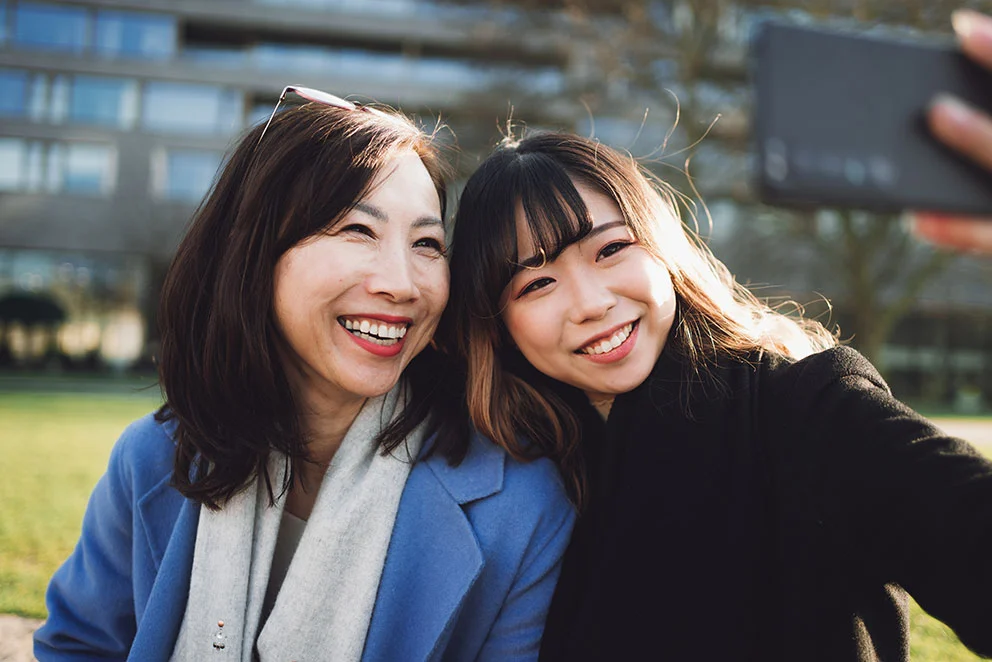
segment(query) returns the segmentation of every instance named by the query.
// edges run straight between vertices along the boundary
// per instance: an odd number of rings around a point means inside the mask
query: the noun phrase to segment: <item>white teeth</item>
[[[377,321],[344,319],[341,322],[345,329],[355,334],[379,344],[391,345],[406,335],[407,327],[403,324],[393,325]]]
[[[596,343],[581,349],[581,353],[593,355],[600,355],[612,351],[624,343],[629,336],[633,328],[632,322],[621,329],[608,339]]]

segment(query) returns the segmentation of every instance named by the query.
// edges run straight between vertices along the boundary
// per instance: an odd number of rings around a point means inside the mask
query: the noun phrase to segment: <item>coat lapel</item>
[[[135,567],[135,573],[144,572],[154,579],[143,609],[138,605],[136,612],[139,626],[128,659],[152,662],[166,662],[171,656],[186,607],[200,506],[171,489],[150,493],[138,503],[138,515],[141,523],[138,529],[145,531],[148,548],[148,558],[135,559],[135,566],[142,562],[143,568]],[[182,501],[177,510],[172,502],[176,498]],[[168,526],[167,522],[173,518],[175,526]]]
[[[462,505],[498,492],[502,488],[504,455],[496,446],[476,435],[471,441],[468,455],[458,467],[452,467],[441,457],[435,455],[415,466],[408,479],[397,515],[363,655],[365,662],[400,659],[414,661],[438,659],[449,639],[464,599],[482,572],[484,557],[471,523]]]

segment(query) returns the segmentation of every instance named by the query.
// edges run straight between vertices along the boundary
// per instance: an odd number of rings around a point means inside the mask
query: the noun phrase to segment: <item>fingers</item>
[[[912,230],[915,235],[941,247],[957,250],[992,255],[992,218],[983,218],[952,216],[927,212],[913,214]]]
[[[961,48],[972,60],[992,70],[992,17],[967,9],[961,9],[952,13],[952,25],[960,43]]]
[[[957,98],[943,94],[934,99],[928,113],[928,122],[931,130],[938,139],[987,169],[992,170],[992,118],[972,108]]]
[[[976,110],[955,97],[943,93],[935,98],[927,114],[930,129],[939,140],[988,169],[992,171],[992,119],[986,114]],[[959,9],[952,14],[952,23],[962,49],[972,60],[992,70],[992,17],[968,9]]]

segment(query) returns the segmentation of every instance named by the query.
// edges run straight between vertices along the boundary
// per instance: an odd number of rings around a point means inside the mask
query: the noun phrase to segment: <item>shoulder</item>
[[[774,356],[763,357],[763,365],[771,374],[783,379],[811,379],[819,382],[836,380],[846,376],[859,376],[884,385],[882,378],[869,360],[852,348],[844,346],[838,346],[811,354],[801,359],[795,360]]]
[[[553,462],[545,458],[523,461],[515,459],[490,440],[477,432],[473,432],[465,458],[454,466],[438,455],[431,456],[425,463],[450,496],[472,516],[497,520],[514,520],[521,526],[526,520],[535,523],[551,520],[563,520],[569,518],[573,511],[558,471]]]
[[[815,353],[798,360],[794,360],[778,356],[764,355],[761,359],[756,372],[759,383],[767,389],[792,397],[805,394],[813,396],[826,390],[835,389],[869,391],[879,391],[889,394],[889,389],[883,378],[868,359],[850,347],[838,346]]]
[[[514,548],[514,541],[521,546],[536,545],[543,548],[547,541],[555,539],[566,541],[576,518],[575,508],[568,497],[560,474],[555,464],[546,457],[524,461],[513,458],[486,438],[477,435],[477,441],[497,449],[503,457],[502,483],[498,491],[469,505],[467,512],[477,529],[484,527],[497,534],[489,543]],[[480,536],[481,543],[487,536]]]
[[[130,484],[135,492],[139,494],[159,484],[172,473],[175,446],[172,435],[174,425],[157,421],[154,413],[150,413],[127,426],[116,443],[111,453],[108,474],[119,480]]]
[[[549,458],[540,458],[528,461],[521,461],[508,456],[505,458],[503,488],[500,493],[506,498],[516,502],[529,502],[541,507],[548,507],[558,510],[570,507],[569,502],[560,473],[554,463]]]

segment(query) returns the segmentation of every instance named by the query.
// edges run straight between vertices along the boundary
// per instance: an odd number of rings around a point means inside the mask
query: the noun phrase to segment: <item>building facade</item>
[[[462,172],[498,137],[498,117],[512,107],[528,119],[570,126],[579,106],[563,102],[569,50],[536,12],[498,11],[412,0],[122,0],[57,1],[0,0],[0,300],[10,292],[48,298],[63,310],[65,324],[33,325],[30,311],[9,315],[1,333],[0,361],[29,362],[52,352],[68,359],[126,365],[149,356],[156,286],[196,204],[208,190],[227,149],[244,130],[268,117],[284,85],[294,83],[399,107],[430,125],[440,120],[449,128],[439,135],[459,149],[452,152]]]

